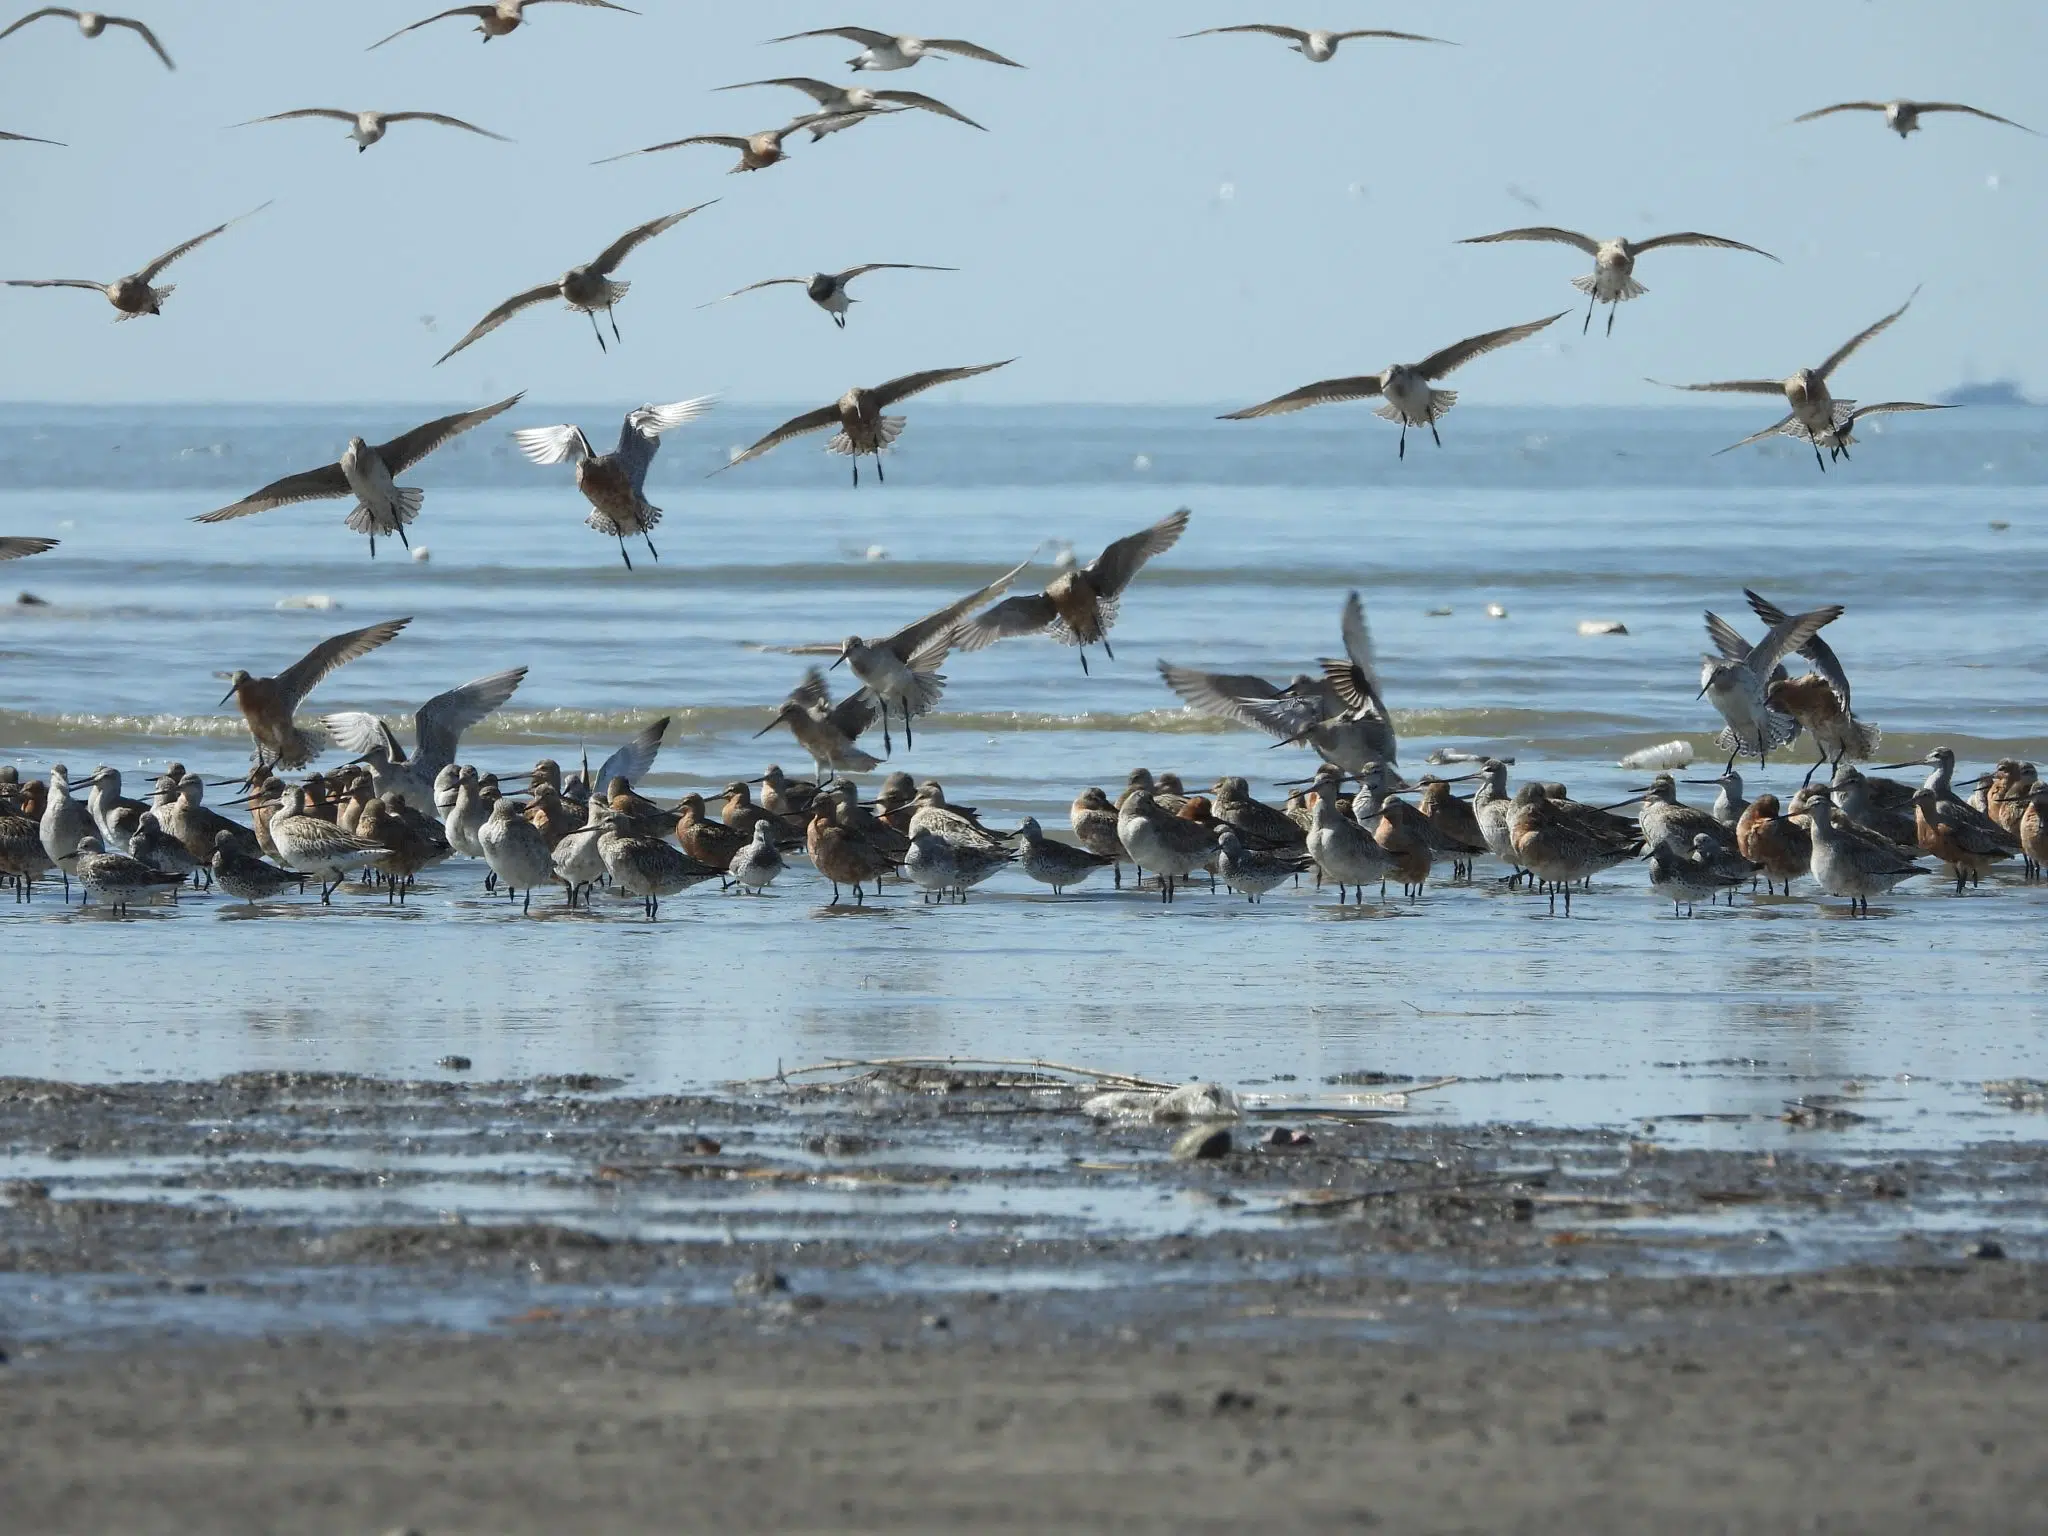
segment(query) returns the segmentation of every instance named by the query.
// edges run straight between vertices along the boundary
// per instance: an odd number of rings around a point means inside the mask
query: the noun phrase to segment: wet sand
[[[1101,1085],[950,1068],[654,1096],[585,1076],[494,1083],[263,1073],[197,1082],[100,1085],[1,1079],[0,1466],[9,1530],[445,1531],[1168,1528],[1321,1523],[1409,1530],[2038,1530],[2048,1506],[2037,1428],[2048,1405],[2048,1157],[2032,1142],[1854,1151],[1852,1109],[1810,1102],[1800,1151],[1683,1147],[1637,1132],[1422,1122],[1386,1083],[1314,1085],[1315,1104],[1251,1109],[1218,1157],[1175,1159],[1188,1124],[1084,1109]]]

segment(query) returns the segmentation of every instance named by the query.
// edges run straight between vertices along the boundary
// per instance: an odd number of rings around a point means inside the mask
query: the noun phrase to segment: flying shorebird
[[[876,721],[877,709],[873,695],[862,687],[834,706],[823,673],[813,666],[771,719],[755,736],[762,736],[779,725],[786,725],[813,759],[819,783],[825,783],[834,772],[867,772],[879,766],[879,760],[857,746],[857,738]]]
[[[893,71],[910,68],[925,57],[948,54],[1010,67],[1023,67],[1014,61],[981,46],[962,40],[894,35],[862,27],[846,26],[811,30],[769,39],[770,44],[819,37],[841,37],[861,45],[863,52],[846,63],[856,71]]]
[[[789,439],[835,426],[839,429],[826,445],[828,452],[853,457],[853,485],[858,486],[858,457],[868,454],[877,458],[876,480],[885,481],[881,465],[881,450],[893,444],[905,426],[905,418],[880,414],[888,407],[933,387],[979,375],[1008,365],[1014,358],[984,365],[935,369],[903,376],[874,387],[850,389],[836,401],[788,420],[722,466],[715,474],[763,455]]]
[[[1595,304],[1611,305],[1606,330],[1610,335],[1619,303],[1636,298],[1648,291],[1633,279],[1634,262],[1643,253],[1664,246],[1695,246],[1745,251],[1778,261],[1773,254],[1739,241],[1697,232],[1679,232],[1656,236],[1637,242],[1624,237],[1604,240],[1557,227],[1542,226],[1511,229],[1458,243],[1493,243],[1511,241],[1543,241],[1573,245],[1595,258],[1595,272],[1573,278],[1572,285],[1590,296],[1582,335],[1588,331]]]
[[[662,510],[648,503],[644,485],[662,434],[701,416],[717,400],[714,394],[663,405],[648,404],[626,414],[617,449],[599,456],[579,426],[561,425],[516,430],[512,435],[524,455],[535,464],[550,465],[568,460],[575,464],[576,486],[593,507],[585,523],[603,535],[616,537],[626,569],[632,569],[624,541],[628,534],[641,534],[653,559],[660,559],[648,533],[662,518]]]
[[[614,281],[610,276],[637,247],[718,200],[712,200],[648,222],[627,231],[588,264],[571,268],[559,278],[511,297],[489,312],[453,347],[435,362],[438,366],[525,309],[559,296],[572,310],[588,314],[602,351],[607,349],[594,315],[602,309],[610,319],[615,339],[620,340],[613,308],[628,292],[631,283]]]
[[[1427,426],[1440,448],[1435,422],[1456,404],[1457,391],[1434,389],[1428,381],[1445,376],[1476,357],[1520,341],[1550,325],[1567,311],[1554,314],[1541,320],[1478,335],[1453,344],[1413,364],[1395,363],[1377,374],[1326,380],[1306,385],[1261,404],[1221,416],[1226,420],[1242,420],[1286,413],[1325,403],[1376,398],[1383,399],[1374,414],[1402,426],[1397,457],[1405,458],[1405,437],[1409,426]]]
[[[368,766],[375,794],[397,791],[410,807],[430,816],[436,814],[435,781],[441,770],[455,760],[462,733],[505,704],[524,680],[528,669],[522,666],[479,678],[432,697],[414,713],[415,747],[409,756],[390,725],[379,716],[365,712],[344,712],[322,716],[321,723],[336,745]]]
[[[825,133],[849,126],[878,113],[869,112],[834,118],[827,114],[808,114],[780,127],[745,136],[708,134],[691,136],[604,158],[592,163],[601,165],[640,155],[700,144],[720,146],[738,150],[741,158],[727,174],[735,174],[765,169],[788,158],[783,143],[787,136],[807,127],[814,128],[814,141]]]
[[[294,769],[306,766],[326,745],[325,737],[297,727],[293,717],[300,702],[329,672],[389,642],[412,621],[407,617],[371,625],[326,639],[277,676],[258,678],[241,669],[224,675],[231,685],[221,704],[234,698],[256,743],[255,760],[258,767]]]
[[[469,15],[479,20],[477,30],[486,44],[494,38],[507,35],[519,28],[525,20],[523,12],[527,5],[547,2],[547,0],[496,0],[492,3],[454,7],[402,28],[370,46],[369,52],[405,34],[444,19]],[[560,0],[560,2],[615,10],[636,15],[641,14],[610,0]]]
[[[1280,688],[1253,674],[1208,674],[1162,661],[1159,672],[1170,688],[1195,710],[1273,734],[1280,744],[1306,745],[1348,773],[1359,773],[1368,762],[1396,763],[1399,745],[1390,714],[1379,691],[1376,655],[1359,594],[1350,592],[1339,616],[1345,657],[1321,660],[1322,677],[1299,674]]]
[[[1146,529],[1110,543],[1091,563],[1067,569],[1039,594],[1008,598],[958,626],[953,644],[962,651],[976,651],[1005,638],[1047,632],[1058,642],[1079,647],[1084,674],[1088,672],[1086,646],[1100,643],[1111,660],[1115,657],[1108,640],[1123,592],[1148,561],[1172,548],[1186,528],[1192,512],[1183,507]]]
[[[1867,761],[1874,757],[1883,732],[1853,716],[1851,690],[1847,674],[1833,648],[1816,633],[1795,649],[1815,670],[1799,679],[1775,675],[1766,687],[1766,704],[1808,730],[1820,756],[1803,781],[1804,785],[1820,767],[1838,768],[1844,760]],[[1792,616],[1749,588],[1743,592],[1751,608],[1764,623],[1774,627],[1786,623]]]
[[[928,111],[985,131],[984,126],[933,97],[912,91],[876,90],[858,86],[843,87],[810,77],[776,77],[716,88],[725,91],[764,86],[776,86],[796,89],[811,97],[817,103],[817,114],[829,118],[852,118],[875,114],[891,105]],[[835,126],[813,125],[813,141],[851,123],[842,123]]]
[[[10,536],[0,538],[0,562],[23,558],[44,552],[59,545],[59,540],[38,537]]]
[[[1961,113],[2020,129],[2031,134],[2036,132],[2010,119],[1965,104],[1944,102],[1922,102],[1900,99],[1887,102],[1873,101],[1858,101],[1839,103],[1799,115],[1792,122],[1801,123],[1844,111],[1872,111],[1884,114],[1885,126],[1903,139],[1922,127],[1919,120],[1922,114],[1933,112]]]
[[[855,278],[876,270],[958,271],[958,268],[887,262],[863,264],[834,273],[818,272],[806,277],[779,277],[749,284],[712,302],[721,303],[749,292],[777,285],[794,285],[803,287],[808,298],[830,316],[839,328],[845,329],[848,306],[857,301],[847,291],[847,285]]]
[[[1779,664],[1785,654],[1802,651],[1817,632],[1845,612],[1841,605],[1829,605],[1782,620],[1753,648],[1730,625],[1709,610],[1705,616],[1707,632],[1720,654],[1702,657],[1700,697],[1708,698],[1727,723],[1715,740],[1729,751],[1727,767],[1732,768],[1738,756],[1753,756],[1766,763],[1769,751],[1792,743],[1800,730],[1798,723],[1766,702],[1770,685],[1784,676]]]
[[[1722,454],[1779,433],[1807,440],[1813,445],[1817,463],[1826,470],[1820,447],[1827,442],[1838,455],[1857,414],[1854,401],[1832,398],[1827,382],[1831,373],[1859,348],[1894,323],[1910,307],[1914,294],[1905,303],[1843,344],[1817,368],[1802,369],[1782,380],[1737,380],[1688,385],[1663,385],[1691,392],[1725,392],[1782,395],[1790,407],[1787,417],[1718,452]],[[1866,413],[1929,408],[1905,401],[1864,408]]]
[[[8,286],[77,288],[101,292],[117,310],[117,323],[143,315],[160,315],[162,302],[175,291],[175,285],[152,286],[153,280],[174,262],[235,224],[271,206],[267,202],[249,213],[229,220],[171,249],[135,273],[104,283],[82,279],[6,280]]]
[[[356,504],[345,520],[349,530],[369,535],[371,558],[375,558],[375,538],[394,534],[409,548],[405,527],[416,518],[423,502],[424,491],[396,486],[394,479],[454,438],[511,408],[523,397],[523,391],[489,406],[432,420],[384,444],[369,446],[361,436],[352,437],[338,462],[279,479],[231,505],[191,519],[199,523],[219,523],[305,501],[354,496]]]
[[[946,681],[937,671],[954,644],[955,626],[965,615],[1006,591],[1031,562],[1029,558],[988,584],[885,637],[870,641],[854,635],[835,646],[794,647],[795,654],[834,654],[828,672],[844,662],[879,705],[884,732],[885,753],[894,751],[889,724],[890,705],[895,705],[906,735],[906,747],[914,746],[912,720],[936,707]]]
[[[68,147],[60,141],[56,141],[7,131],[0,131],[0,141],[11,142],[32,142],[61,147]]]
[[[81,33],[88,39],[97,39],[110,26],[131,29],[148,45],[168,69],[175,70],[174,64],[150,28],[138,20],[90,11],[83,11],[49,5],[26,15],[0,31],[0,40],[37,20],[49,17],[64,17],[75,21]]]
[[[1396,31],[1369,29],[1340,31],[1306,30],[1271,24],[1243,24],[1209,28],[1181,35],[1181,40],[1210,35],[1245,33],[1270,35],[1288,41],[1290,48],[1312,62],[1326,62],[1334,56],[1342,42],[1355,39],[1385,39],[1451,45],[1444,39]]]
[[[385,112],[370,110],[358,111],[324,108],[307,108],[283,112],[233,125],[238,127],[300,119],[330,119],[351,125],[347,136],[357,143],[360,153],[384,138],[390,124],[408,121],[423,121],[463,130],[502,142],[514,142],[505,136],[491,132],[466,121],[438,113],[422,111]]]

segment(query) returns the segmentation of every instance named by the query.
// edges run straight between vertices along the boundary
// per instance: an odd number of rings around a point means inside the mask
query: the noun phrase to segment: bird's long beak
[[[1866,771],[1879,772],[1904,770],[1928,765],[1924,759],[1877,765],[1873,765]]]
[[[1470,773],[1462,775],[1447,777],[1438,776],[1437,782],[1451,784],[1466,782],[1484,776],[1479,773]]]
[[[829,671],[834,670],[847,659],[845,651],[832,661],[826,670]]]
[[[1604,812],[1612,812],[1621,810],[1636,804],[1635,798],[1631,798],[1624,801],[1596,808]]]
[[[231,699],[235,696],[235,691],[232,686],[219,702],[218,707],[224,706]]]
[[[757,739],[776,727],[781,721],[779,714],[776,719],[772,720],[759,731],[753,734],[753,739]],[[747,781],[751,783],[764,782],[765,776],[763,778]]]
[[[251,778],[233,780],[202,781],[205,787],[212,788],[222,788],[227,787],[246,788],[251,786]]]
[[[1703,698],[1708,689],[1711,685],[1708,683],[1703,683],[1695,698]]]
[[[1691,785],[1719,785],[1723,781],[1718,778],[1686,778],[1679,782]]]

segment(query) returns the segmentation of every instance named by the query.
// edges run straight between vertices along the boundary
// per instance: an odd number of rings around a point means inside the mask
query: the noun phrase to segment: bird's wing
[[[1695,246],[1739,250],[1763,256],[1775,262],[1781,260],[1768,252],[1743,242],[1693,231],[1662,234],[1637,242],[1634,247],[1638,253],[1661,247],[1674,246]]]
[[[934,50],[972,59],[1010,67],[1023,68],[1021,64],[982,46],[961,39],[927,38],[922,40],[927,51]]]
[[[34,537],[0,537],[0,561],[14,560],[43,552],[58,545],[60,540]]]
[[[810,77],[775,77],[766,79],[735,84],[714,89],[725,91],[763,86],[777,86],[797,89],[808,95],[821,106],[838,99],[843,93],[843,89],[828,82]]]
[[[1320,706],[1314,701],[1282,693],[1271,698],[1245,697],[1236,701],[1239,719],[1284,741],[1295,740],[1320,723],[1324,717]]]
[[[401,36],[429,25],[436,21],[457,16],[485,17],[494,13],[495,6],[481,4],[454,7],[402,28],[371,45],[366,51],[372,51]]]
[[[630,14],[638,15],[642,13],[615,3],[614,0],[553,0],[553,3],[570,3],[593,7],[610,9]],[[540,3],[550,3],[550,0],[527,0],[527,4]]]
[[[809,279],[804,277],[780,277],[760,281],[746,285],[700,307],[711,307],[711,304],[719,303],[744,294],[771,286],[784,285],[807,286]]]
[[[1410,41],[1456,46],[1447,40],[1431,36],[1379,29],[1363,29],[1339,32],[1332,35],[1334,41],[1369,38]]]
[[[1829,605],[1822,608],[1787,618],[1775,625],[1751,653],[1747,663],[1755,675],[1763,677],[1776,667],[1785,654],[1803,651],[1819,629],[1841,616],[1845,609],[1840,605]]]
[[[1347,658],[1360,677],[1364,678],[1364,687],[1373,704],[1384,714],[1385,706],[1377,688],[1377,666],[1375,650],[1359,594],[1355,590],[1348,595],[1342,612],[1341,631]]]
[[[388,442],[377,446],[374,450],[394,477],[414,466],[445,443],[509,409],[524,396],[522,391],[495,403],[472,411],[455,413],[423,424]]]
[[[1815,634],[1798,648],[1798,653],[1811,663],[1833,691],[1842,710],[1846,713],[1851,709],[1850,685],[1839,659],[1827,642]],[[1774,628],[1786,622],[1792,617],[1751,589],[1745,589],[1745,596],[1752,609],[1765,624]]]
[[[807,710],[824,710],[829,708],[831,703],[829,687],[822,671],[814,666],[807,670],[802,680],[791,690],[785,702]]]
[[[0,141],[17,142],[32,142],[41,143],[58,147],[68,147],[61,141],[48,140],[44,138],[0,130]]]
[[[1181,35],[1182,40],[1199,36],[1238,33],[1253,33],[1273,36],[1303,44],[1309,39],[1306,31],[1290,27],[1268,24],[1242,24],[1209,28]]]
[[[749,146],[745,137],[721,135],[696,135],[604,158],[592,163],[600,165],[639,155],[661,152],[675,148],[701,144],[709,144],[745,151]]]
[[[1923,102],[1914,104],[1919,113],[1936,112],[1959,112],[2020,129],[2031,134],[2037,132],[2012,120],[1965,104],[1942,102]]]
[[[861,111],[843,112],[821,112],[804,115],[793,120],[776,134],[777,145],[789,134],[808,128],[812,133],[811,142],[815,142],[832,133],[856,126],[874,117],[899,113],[910,109],[899,105],[878,105]]]
[[[249,126],[288,120],[318,118],[355,123],[357,114],[342,109],[308,108],[288,111],[241,122],[230,126]]]
[[[523,455],[537,465],[552,465],[566,461],[579,463],[594,454],[586,436],[578,426],[566,424],[515,430],[512,435]]]
[[[1511,229],[1484,236],[1465,239],[1458,243],[1493,243],[1509,241],[1538,241],[1569,244],[1578,248],[1590,255],[1597,255],[1600,243],[1588,235],[1552,226],[1536,226]]]
[[[471,681],[429,699],[415,714],[415,756],[423,765],[438,769],[455,760],[461,734],[508,701],[526,676],[527,667],[520,666]]]
[[[1851,413],[1851,421],[1870,415],[1950,409],[1958,407],[1951,404],[1936,404],[1901,401],[1891,401],[1857,406]]]
[[[827,721],[841,731],[850,739],[856,739],[874,724],[878,714],[875,696],[864,687],[857,690],[827,712]]]
[[[502,142],[514,142],[508,137],[491,132],[469,122],[440,113],[425,111],[402,111],[385,114],[385,122],[424,121],[467,131]]]
[[[1819,377],[1825,381],[1834,370],[1861,346],[1882,332],[1903,315],[1919,291],[1917,285],[1913,294],[1897,309],[1856,335],[1831,354],[1817,371]]]
[[[337,748],[360,757],[381,745],[393,763],[404,761],[406,755],[388,724],[379,716],[364,712],[339,712],[321,716],[321,724]]]
[[[1783,418],[1735,443],[1714,452],[1713,456],[1719,456],[1783,432],[1794,424],[1795,416],[1789,413]]]
[[[719,397],[715,393],[666,404],[644,406],[629,414],[627,422],[634,432],[656,437],[701,417],[715,404]]]
[[[953,646],[963,651],[978,651],[1002,639],[1038,633],[1050,627],[1058,618],[1058,612],[1051,599],[1043,593],[1008,598],[960,624],[954,631]]]
[[[1517,342],[1542,330],[1567,313],[1562,311],[1544,319],[1502,329],[1465,339],[1429,356],[1416,365],[1417,372],[1429,380],[1443,377],[1474,358]]]
[[[1746,661],[1751,654],[1752,649],[1748,642],[1734,628],[1712,611],[1706,611],[1704,616],[1706,631],[1711,642],[1725,659],[1738,663]]]
[[[245,219],[263,211],[271,205],[267,201],[248,213],[229,220],[205,232],[186,241],[160,256],[139,271],[136,275],[144,283],[150,282],[166,268],[187,253]]]
[[[957,271],[957,268],[892,262],[877,262],[861,264],[834,274],[838,281],[843,284],[872,271],[883,270]],[[804,282],[804,278],[792,281]]]
[[[717,201],[713,199],[669,215],[649,221],[626,232],[603,251],[591,265],[592,270],[601,275],[609,276],[633,250],[695,213]]]
[[[279,479],[231,505],[193,518],[199,523],[218,523],[305,501],[351,496],[353,492],[340,465],[336,462],[311,470]]]
[[[928,370],[899,377],[878,386],[871,394],[877,409],[888,407],[933,387],[986,373],[1008,365],[1013,358],[989,364]]]
[[[168,69],[175,70],[175,65],[151,29],[141,21],[131,18],[108,15],[105,19],[108,24],[133,30],[151,48]]]
[[[90,280],[82,279],[49,279],[47,280],[6,280],[6,285],[38,288],[49,287],[81,288],[100,292],[104,292],[104,285]]]
[[[1264,678],[1251,674],[1218,674],[1182,667],[1162,660],[1158,664],[1160,675],[1170,689],[1190,707],[1202,713],[1260,730],[1270,730],[1267,718],[1246,707],[1248,703],[1268,703],[1281,696],[1280,691]]]
[[[840,424],[836,402],[792,418],[774,429],[713,473],[718,473],[766,453],[789,439]]]
[[[848,26],[810,30],[769,39],[770,44],[819,37],[837,36],[860,44],[865,48],[887,47],[894,44],[895,39],[893,35],[861,27]]]
[[[917,655],[923,664],[917,670],[930,670],[940,664],[948,647],[945,642],[962,616],[1004,593],[1033,560],[1027,559],[981,588],[902,628],[887,640],[888,647],[905,660]]]
[[[608,785],[614,777],[624,778],[629,784],[637,783],[650,769],[660,749],[672,717],[664,716],[643,729],[626,743],[609,754],[602,764],[594,783],[599,786]]]
[[[524,309],[560,295],[560,281],[551,281],[514,296],[490,311],[465,334],[454,347],[437,359],[435,367],[446,361],[498,327]]]
[[[1861,111],[1865,110],[1882,112],[1886,110],[1886,103],[1871,101],[1856,101],[1835,104],[1799,115],[1792,120],[1796,123],[1809,121],[1832,114],[1847,111]]]
[[[1190,509],[1181,508],[1147,529],[1112,542],[1085,569],[1097,593],[1104,598],[1116,598],[1148,561],[1170,549],[1184,532],[1191,516]]]
[[[905,106],[929,111],[986,131],[984,126],[935,98],[917,92],[904,90],[879,90],[874,93],[877,99]]]
[[[273,680],[280,697],[288,709],[294,708],[325,676],[341,666],[389,642],[411,622],[410,617],[382,622],[340,634],[323,641]]]
[[[27,14],[0,31],[0,39],[10,35],[36,20],[54,16],[61,16],[75,21],[79,15],[78,11],[62,7],[51,6],[42,8]]]
[[[1722,381],[1692,384],[1671,384],[1651,379],[1647,381],[1663,387],[1689,392],[1728,392],[1773,395],[1782,395],[1784,390],[1783,382],[1779,380],[1748,380]]]
[[[1356,713],[1374,712],[1384,719],[1388,713],[1371,675],[1349,659],[1323,658],[1320,662],[1324,677],[1346,709]]]
[[[1349,401],[1378,397],[1382,392],[1382,376],[1378,374],[1325,380],[1306,385],[1262,403],[1219,417],[1225,420],[1244,420],[1288,413],[1320,404]]]

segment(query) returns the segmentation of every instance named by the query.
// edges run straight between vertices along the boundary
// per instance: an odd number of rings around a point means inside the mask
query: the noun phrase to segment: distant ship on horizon
[[[1948,405],[1982,407],[2017,406],[2032,406],[2038,403],[2026,396],[2015,379],[1998,379],[1959,385],[1938,396],[1940,403]]]

